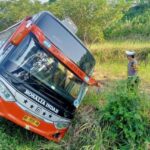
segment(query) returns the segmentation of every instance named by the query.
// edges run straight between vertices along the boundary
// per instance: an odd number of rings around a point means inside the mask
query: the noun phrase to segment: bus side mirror
[[[32,21],[28,20],[30,21],[23,21],[19,26],[12,36],[10,40],[10,41],[13,45],[18,46],[27,35],[29,34],[31,25],[32,23]]]
[[[61,21],[63,25],[73,33],[76,34],[78,30],[77,26],[75,24],[71,19],[72,18],[65,18],[65,19]]]

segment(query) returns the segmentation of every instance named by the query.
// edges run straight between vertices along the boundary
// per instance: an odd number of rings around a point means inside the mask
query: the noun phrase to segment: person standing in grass
[[[127,86],[129,90],[134,90],[138,89],[139,83],[138,68],[138,63],[135,57],[135,52],[133,51],[126,51],[126,53],[128,61],[128,70],[127,68],[128,72],[127,74],[128,74]]]

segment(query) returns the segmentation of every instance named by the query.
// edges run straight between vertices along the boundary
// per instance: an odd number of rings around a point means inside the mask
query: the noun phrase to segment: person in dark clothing
[[[133,90],[138,89],[139,83],[138,69],[138,65],[137,61],[135,57],[135,52],[133,51],[126,51],[126,52],[127,57],[128,61],[127,71],[128,69],[127,74],[128,77],[127,82],[127,86],[129,90]]]

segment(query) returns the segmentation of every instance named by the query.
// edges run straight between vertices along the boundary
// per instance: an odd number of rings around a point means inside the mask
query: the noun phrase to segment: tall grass
[[[145,95],[141,94],[137,91],[129,91],[126,87],[126,83],[125,81],[121,82],[120,81],[115,84],[113,89],[111,89],[111,92],[107,93],[106,98],[107,102],[103,110],[103,116],[101,120],[102,121],[100,124],[105,127],[106,125],[109,127],[107,132],[105,133],[105,137],[106,135],[109,141],[110,139],[112,145],[118,149],[145,149],[145,144],[149,139],[150,134],[149,115],[149,111],[150,113],[148,106],[146,109],[147,103],[149,106],[150,102],[149,99],[146,98]]]
[[[149,42],[145,43],[137,42],[139,43],[130,42],[126,41],[128,42],[109,42],[101,44],[94,44],[91,46],[89,46],[92,52],[95,56],[96,59],[98,63],[120,61],[125,61],[126,56],[125,53],[126,50],[131,50],[136,52],[137,54],[137,58],[142,62],[146,62],[147,64],[150,59],[150,44]]]
[[[139,96],[132,96],[126,95],[125,86],[120,81],[110,83],[105,86],[104,90],[98,91],[96,93],[95,89],[89,91],[82,104],[78,110],[72,123],[64,139],[60,143],[56,143],[47,140],[24,129],[10,122],[5,120],[1,121],[0,132],[0,149],[5,150],[62,150],[114,150],[122,148],[123,149],[131,149],[135,150],[140,149],[144,150],[147,144],[148,146],[148,139],[150,132],[149,133],[150,125],[149,127],[150,120],[149,116],[150,112],[150,103],[148,100],[149,97],[143,94]],[[136,131],[133,127],[137,127]]]
[[[122,50],[129,49],[127,50],[131,49],[136,50],[145,49],[149,49],[150,47],[150,43],[149,41],[145,42],[141,41],[122,41],[124,42],[120,41],[121,42],[117,41],[109,41],[111,42],[106,42],[94,44],[93,44],[88,47],[94,50],[98,50],[96,49],[103,50],[110,50],[117,49]]]
[[[125,82],[120,82],[119,79],[126,78],[126,69],[127,61],[123,51],[126,49],[133,48],[130,44],[126,42],[125,44],[118,44],[113,43],[105,45],[92,45],[92,51],[95,55],[97,62],[95,73],[96,78],[99,79],[105,80],[105,84],[102,89],[90,88],[81,105],[78,110],[74,119],[64,139],[59,143],[55,143],[47,140],[24,129],[8,121],[4,120],[0,121],[0,150],[68,150],[115,150],[120,149],[124,150],[128,149],[137,150],[148,150],[150,142],[150,100],[149,95],[144,94],[146,89],[150,89],[150,67],[149,63],[143,63],[140,59],[140,67],[139,72],[142,82],[146,83],[140,90],[138,95],[133,96],[127,94],[125,87]],[[142,52],[150,47],[148,43],[138,46],[133,49],[138,53]]]
[[[139,74],[143,82],[147,84],[146,86],[150,85],[150,77],[149,79],[150,73],[150,43],[148,42],[143,43],[141,42],[131,42],[125,41],[127,42],[108,42],[101,44],[94,44],[91,46],[91,50],[92,54],[94,54],[96,61],[95,74],[94,76],[98,79],[103,79],[103,77],[106,77],[111,80],[117,79],[126,78],[127,74],[127,64],[128,62],[126,57],[125,50],[132,50],[136,52],[136,57],[138,61],[139,65]]]

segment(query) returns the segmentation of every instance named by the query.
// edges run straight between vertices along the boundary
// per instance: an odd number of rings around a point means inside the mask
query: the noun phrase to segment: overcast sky
[[[43,3],[49,1],[47,0],[38,0],[41,1]]]

